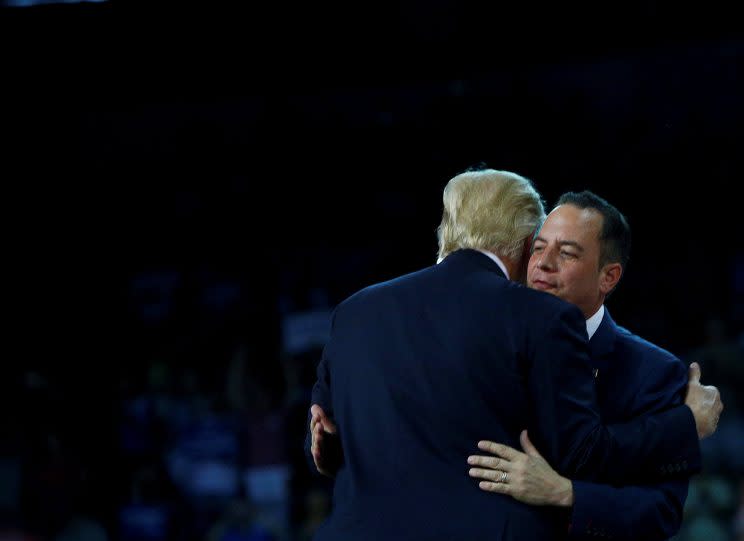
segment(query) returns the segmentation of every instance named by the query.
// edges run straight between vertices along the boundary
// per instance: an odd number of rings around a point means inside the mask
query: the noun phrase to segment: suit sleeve
[[[589,359],[585,322],[582,313],[575,307],[565,307],[558,311],[548,324],[543,336],[535,337],[529,383],[535,406],[531,424],[536,427],[537,448],[545,449],[545,458],[563,475],[573,479],[602,481],[626,485],[635,481],[641,484],[682,475],[686,476],[699,472],[701,464],[699,446],[691,412],[687,406],[682,405],[621,425],[603,426],[599,416],[592,371]]]
[[[619,541],[634,541],[640,539],[648,541],[664,541],[677,534],[682,522],[684,505],[688,490],[688,480],[676,480],[649,486],[630,486],[620,487],[577,481],[573,481],[574,501],[568,539],[577,540],[595,539],[599,537]]]
[[[574,500],[568,538],[575,540],[586,540],[600,537],[622,541],[632,541],[641,538],[648,541],[662,541],[677,535],[682,522],[684,506],[688,491],[688,478],[649,485],[617,487],[580,481],[573,481]],[[654,359],[648,359],[647,365],[652,368],[640,379],[638,392],[634,400],[635,409],[648,414],[681,404],[683,392],[687,382],[686,368],[681,362],[670,357],[659,363]]]

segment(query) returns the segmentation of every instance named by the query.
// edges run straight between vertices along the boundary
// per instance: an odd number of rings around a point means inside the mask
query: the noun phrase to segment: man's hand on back
[[[468,457],[468,464],[475,467],[469,469],[469,475],[480,480],[479,489],[508,495],[519,501],[532,505],[547,505],[563,507],[570,507],[574,501],[573,485],[571,481],[557,473],[540,454],[530,440],[526,430],[520,434],[520,441],[524,453],[505,445],[486,440],[478,443],[479,449],[494,456],[476,455]]]
[[[310,428],[312,440],[311,441],[311,452],[315,466],[319,473],[329,477],[334,477],[341,464],[343,457],[335,423],[328,417],[319,405],[313,404],[311,407],[311,416]]]

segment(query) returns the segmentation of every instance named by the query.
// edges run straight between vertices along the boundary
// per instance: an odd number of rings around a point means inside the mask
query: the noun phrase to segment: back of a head
[[[489,169],[467,171],[452,178],[446,185],[443,195],[443,214],[441,223],[438,229],[439,253],[440,260],[457,250],[466,248],[488,250],[508,258],[518,258],[522,252],[524,240],[532,235],[545,218],[544,206],[541,198],[531,181],[513,172]]]

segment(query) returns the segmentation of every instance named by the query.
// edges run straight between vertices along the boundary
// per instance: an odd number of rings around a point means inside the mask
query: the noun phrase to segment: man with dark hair
[[[634,335],[615,324],[604,304],[605,299],[616,288],[629,259],[631,232],[625,217],[604,199],[588,191],[562,195],[536,236],[528,267],[528,286],[551,293],[578,306],[585,316],[601,417],[604,424],[624,423],[683,403],[688,381],[687,370],[682,362],[670,353]],[[661,472],[671,477],[684,473],[680,478],[668,481],[619,487],[577,480],[572,481],[558,474],[541,456],[525,432],[519,437],[525,453],[487,441],[478,443],[481,450],[494,452],[497,457],[480,455],[469,457],[470,475],[481,480],[480,487],[485,490],[509,495],[524,503],[570,508],[570,539],[604,537],[619,540],[663,540],[675,535],[680,528],[689,479],[684,459],[671,461],[661,466]],[[691,369],[693,381],[699,380],[699,369],[695,363]],[[508,474],[508,482],[498,482],[503,476],[502,471]]]

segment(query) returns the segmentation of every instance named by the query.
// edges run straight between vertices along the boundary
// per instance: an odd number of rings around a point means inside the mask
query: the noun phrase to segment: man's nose
[[[553,251],[546,249],[539,257],[537,265],[540,270],[547,271],[551,271],[556,269],[555,259]]]

